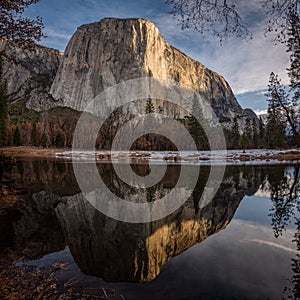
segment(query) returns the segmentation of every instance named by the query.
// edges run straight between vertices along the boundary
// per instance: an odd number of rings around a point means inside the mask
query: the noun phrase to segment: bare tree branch
[[[266,27],[266,32],[276,32],[276,40],[283,42],[286,42],[287,34],[288,30],[292,16],[296,15],[300,16],[300,0],[262,0],[261,2],[264,9],[265,7],[268,17],[268,23]]]
[[[182,29],[186,29],[191,28],[202,33],[207,32],[211,33],[222,41],[226,37],[233,36],[245,38],[246,37],[252,37],[252,35],[236,8],[236,0],[168,0],[165,2],[173,7],[172,13],[175,15],[180,16]]]
[[[180,18],[182,29],[192,28],[202,33],[207,32],[211,33],[216,36],[221,40],[230,36],[243,37],[253,37],[247,25],[242,18],[241,15],[236,6],[237,0],[166,0],[166,3],[172,7],[172,13]],[[300,0],[259,0],[262,8],[266,12],[268,19],[266,26],[266,33],[271,32],[276,32],[276,40],[282,41],[286,41],[286,37],[290,20],[292,15],[300,15]]]

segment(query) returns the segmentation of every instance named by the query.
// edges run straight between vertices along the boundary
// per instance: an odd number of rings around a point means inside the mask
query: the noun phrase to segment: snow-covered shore
[[[111,161],[123,163],[144,163],[150,162],[154,164],[158,164],[167,162],[169,164],[195,164],[206,165],[217,164],[240,165],[257,165],[285,163],[289,162],[298,163],[300,162],[300,149],[279,150],[261,149],[250,149],[248,150],[206,151],[199,151],[195,152],[189,151],[178,152],[168,151],[161,152],[155,151],[86,151],[59,151],[55,153],[56,157],[86,161],[93,160],[96,158],[97,161]]]
[[[122,163],[145,163],[160,164],[164,163],[173,164],[188,164],[192,165],[196,164],[205,165],[217,164],[221,165],[225,164],[230,165],[260,165],[286,163],[300,163],[300,149],[284,149],[280,150],[264,149],[252,149],[244,151],[242,150],[215,151],[202,151],[194,152],[190,151],[178,152],[167,151],[163,152],[155,151],[114,151],[116,152],[96,150],[98,151],[72,151],[72,149],[64,149],[29,147],[19,146],[21,147],[6,147],[0,148],[0,152],[6,155],[14,157],[24,157],[47,158],[73,159],[85,162],[91,161],[96,158],[97,162],[108,162],[112,161]]]

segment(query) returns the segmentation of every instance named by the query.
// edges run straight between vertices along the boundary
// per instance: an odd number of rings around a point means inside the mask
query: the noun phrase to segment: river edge
[[[146,163],[150,161],[153,163],[165,163],[163,162],[182,164],[230,164],[268,164],[292,162],[299,163],[300,159],[300,149],[257,149],[237,150],[203,151],[186,151],[182,152],[168,151],[111,151],[107,150],[85,151],[75,151],[69,148],[45,148],[25,146],[17,147],[4,147],[0,148],[0,153],[16,158],[26,157],[37,158],[53,158],[68,159],[85,160],[87,161],[96,159],[98,161],[114,161],[134,163]]]

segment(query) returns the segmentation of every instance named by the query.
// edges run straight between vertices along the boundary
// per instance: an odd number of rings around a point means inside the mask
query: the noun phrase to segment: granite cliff
[[[142,19],[126,19],[106,18],[98,22],[80,26],[72,37],[67,46],[64,54],[54,49],[36,45],[32,51],[25,51],[11,46],[8,41],[0,41],[0,51],[4,51],[12,60],[3,62],[2,79],[7,81],[9,95],[11,103],[26,98],[26,107],[39,111],[47,110],[56,106],[66,106],[80,111],[84,109],[87,103],[106,88],[126,80],[149,76],[154,78],[175,80],[199,92],[204,99],[210,102],[217,116],[232,117],[236,114],[242,115],[243,111],[235,98],[229,85],[224,78],[170,45],[162,36],[157,28],[152,22]]]
[[[0,80],[7,83],[7,88],[9,96],[9,107],[8,112],[10,117],[7,123],[7,145],[34,145],[71,147],[72,135],[81,111],[85,109],[90,100],[109,87],[131,79],[149,77],[170,80],[180,83],[200,93],[200,101],[210,104],[217,117],[229,133],[232,127],[234,117],[237,116],[240,130],[243,130],[246,118],[256,118],[255,114],[251,111],[246,114],[238,103],[229,85],[224,78],[170,45],[162,36],[157,28],[152,22],[142,19],[126,19],[106,18],[98,22],[80,26],[72,37],[66,48],[65,53],[61,53],[57,50],[35,45],[32,51],[25,51],[14,47],[7,41],[0,41],[0,51],[4,51],[10,59],[2,61],[2,71]],[[102,127],[96,146],[103,149],[110,149],[112,138],[123,123],[145,112],[145,105],[137,101],[130,104],[129,108],[125,106],[121,107],[114,112]],[[179,108],[170,102],[158,99],[153,99],[154,110],[171,118],[183,118],[190,112]],[[187,102],[192,107],[193,100],[192,96],[187,98],[179,93],[179,98]],[[158,150],[169,150],[169,145],[160,146],[164,143],[158,138]],[[106,111],[108,99],[97,104],[102,110]],[[20,141],[15,141],[14,136],[16,131],[20,131]],[[238,147],[230,141],[232,136],[228,135],[229,147]],[[31,134],[37,126],[37,134]],[[142,145],[142,149],[147,149]]]
[[[234,96],[230,87],[223,77],[208,69],[203,65],[187,56],[172,46],[163,38],[158,29],[152,22],[142,19],[126,19],[106,18],[98,22],[85,25],[78,28],[68,44],[63,58],[51,88],[51,93],[55,99],[62,100],[63,105],[79,110],[83,110],[88,102],[108,87],[126,80],[148,76],[161,79],[168,79],[177,81],[197,91],[206,100],[210,102],[217,116],[231,117],[237,114],[242,114],[242,110]],[[154,103],[156,110],[159,103]]]
[[[37,45],[30,51],[21,49],[14,47],[7,41],[2,40],[0,43],[0,52],[5,52],[9,60],[3,58],[1,79],[6,80],[10,103],[15,103],[19,101],[26,103],[26,107],[39,111],[46,110],[59,105],[49,93],[52,83],[56,74],[61,60],[62,54],[57,50]]]

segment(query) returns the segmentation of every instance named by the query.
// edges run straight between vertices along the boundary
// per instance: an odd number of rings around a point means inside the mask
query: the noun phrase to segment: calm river
[[[244,166],[227,166],[221,186],[214,198],[202,207],[199,203],[210,170],[209,166],[201,167],[196,187],[184,205],[163,219],[143,224],[132,224],[114,220],[97,211],[82,195],[75,178],[71,161],[59,160],[23,159],[17,161],[16,166],[10,176],[12,190],[1,198],[9,204],[3,207],[0,216],[0,256],[17,265],[34,265],[45,269],[56,263],[62,263],[66,266],[56,273],[58,287],[72,281],[77,290],[102,288],[103,293],[115,290],[121,299],[290,299],[300,299],[300,165]],[[101,163],[96,166],[108,189],[121,197],[151,202],[170,192],[178,181],[181,165],[168,165],[165,176],[157,185],[146,189],[133,188],[119,179],[110,163]],[[142,177],[150,172],[149,165],[136,164],[130,167]]]

